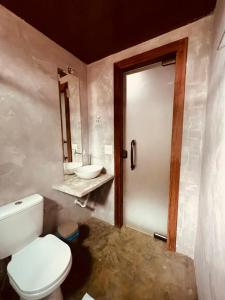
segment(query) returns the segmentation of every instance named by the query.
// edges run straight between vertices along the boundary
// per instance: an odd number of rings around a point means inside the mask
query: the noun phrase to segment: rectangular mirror
[[[72,162],[77,163],[77,166],[82,164],[82,139],[81,116],[80,102],[79,83],[79,78],[72,74],[68,73],[61,69],[58,69],[59,98],[60,102],[60,108],[61,126],[62,138],[63,160],[64,163]]]

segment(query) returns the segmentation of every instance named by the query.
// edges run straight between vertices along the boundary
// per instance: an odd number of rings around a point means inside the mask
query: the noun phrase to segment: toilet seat
[[[36,239],[14,255],[13,255],[11,260],[7,267],[10,283],[21,297],[27,299],[39,299],[48,295],[58,287],[63,282],[70,270],[72,263],[71,251],[68,245],[53,235],[50,234],[44,237]]]

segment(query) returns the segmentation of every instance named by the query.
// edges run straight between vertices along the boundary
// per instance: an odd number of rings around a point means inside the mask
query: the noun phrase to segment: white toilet
[[[0,260],[11,255],[13,256],[7,267],[8,274],[10,283],[21,299],[36,299],[61,300],[63,299],[60,286],[67,276],[71,268],[72,262],[72,258],[71,251],[68,245],[53,235],[49,234],[44,237],[38,237],[41,235],[43,226],[43,196],[36,194],[20,200],[0,207]]]

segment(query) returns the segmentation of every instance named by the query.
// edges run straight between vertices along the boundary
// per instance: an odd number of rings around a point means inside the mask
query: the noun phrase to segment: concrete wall
[[[195,261],[197,283],[200,300],[220,300],[225,299],[225,291],[224,287],[225,279],[225,189],[225,48],[217,50],[220,39],[225,29],[225,0],[218,0],[215,12],[215,18],[213,28],[213,34],[212,51],[210,63],[210,72],[206,120],[206,126],[202,170],[201,191],[199,209],[199,213],[198,230],[196,242]]]
[[[113,63],[134,55],[160,46],[185,37],[189,37],[188,58],[187,67],[184,124],[181,173],[180,184],[179,205],[177,239],[177,251],[193,257],[196,232],[200,181],[202,150],[202,139],[203,135],[207,88],[207,82],[211,31],[212,15],[198,21],[123,51],[112,55],[87,66],[88,90],[89,120],[89,143],[90,151],[93,163],[101,163],[106,167],[108,171],[113,173],[114,169],[114,163],[113,154],[105,154],[105,145],[113,145],[114,134],[113,129]],[[114,186],[99,194],[95,193],[95,199],[99,202],[96,209],[95,216],[108,222],[113,223],[114,217]]]
[[[86,65],[25,22],[0,5],[0,116],[0,205],[34,193],[39,193],[46,197],[45,202],[46,215],[45,230],[50,230],[59,222],[70,219],[78,221],[89,216],[89,212],[74,205],[73,198],[62,193],[52,190],[52,185],[63,180],[62,148],[61,141],[60,115],[57,76],[57,66],[66,69],[69,64],[75,71],[80,81],[80,90],[82,117],[82,125],[84,129],[84,148],[88,148],[87,118]]]

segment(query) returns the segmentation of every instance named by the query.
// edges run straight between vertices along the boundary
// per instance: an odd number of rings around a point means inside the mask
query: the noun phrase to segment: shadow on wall
[[[58,214],[61,209],[63,209],[63,207],[61,206],[53,200],[50,199],[45,197],[44,200],[44,211],[43,230],[43,236],[50,233],[55,233],[57,229],[58,221]]]
[[[94,191],[90,194],[90,201],[93,201],[98,205],[104,206],[105,205],[109,195],[113,182],[113,180],[110,180],[110,181],[106,183],[99,188]]]

